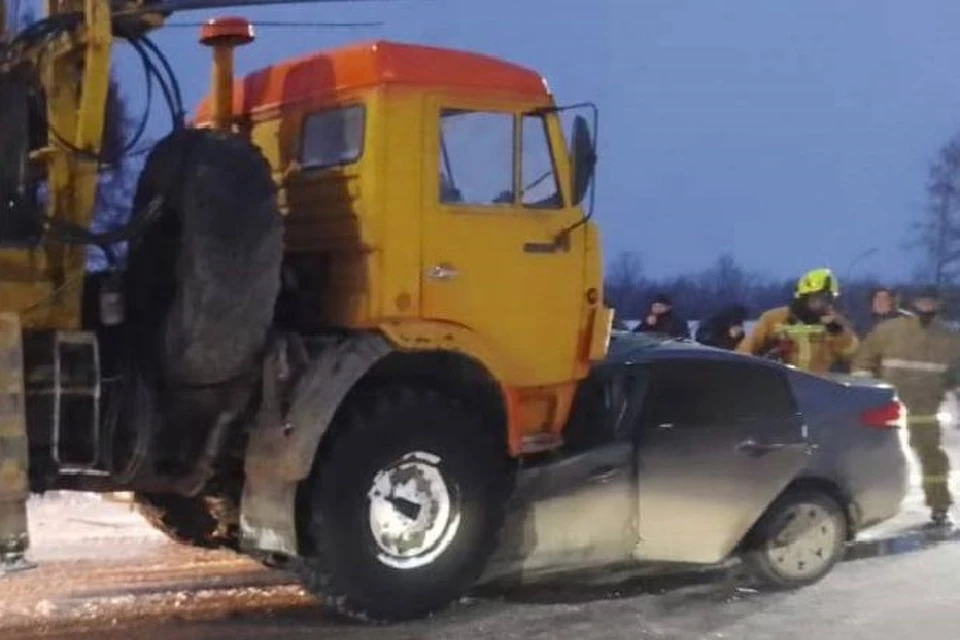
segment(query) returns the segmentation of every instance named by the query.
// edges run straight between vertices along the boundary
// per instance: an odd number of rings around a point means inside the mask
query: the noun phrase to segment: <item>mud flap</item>
[[[312,353],[310,363],[296,384],[288,412],[263,421],[250,435],[245,458],[245,482],[241,502],[240,527],[240,545],[242,551],[253,554],[274,553],[292,556],[298,555],[298,540],[295,515],[297,486],[310,473],[316,451],[338,408],[350,390],[376,362],[392,350],[390,345],[378,335],[364,334],[346,338],[327,345]],[[286,347],[281,343],[271,359],[275,359]]]
[[[24,555],[29,546],[26,503],[29,496],[28,466],[29,462],[29,451],[26,427],[21,325],[18,314],[0,313],[0,574],[29,567],[29,563],[24,562]]]

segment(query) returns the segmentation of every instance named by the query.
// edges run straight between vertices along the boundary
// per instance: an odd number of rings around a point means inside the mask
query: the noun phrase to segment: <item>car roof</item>
[[[650,333],[614,330],[606,358],[594,365],[590,375],[602,378],[626,367],[666,360],[691,359],[747,363],[765,367],[798,381],[809,380],[819,384],[831,384],[849,388],[885,388],[893,386],[879,379],[857,377],[838,373],[816,374],[769,359],[708,346],[689,339],[681,339]]]
[[[689,358],[707,360],[750,362],[763,366],[778,368],[777,362],[705,345],[689,339],[681,339],[649,333],[622,331],[614,331],[606,358],[596,366],[603,369],[633,364],[647,363],[660,360]]]

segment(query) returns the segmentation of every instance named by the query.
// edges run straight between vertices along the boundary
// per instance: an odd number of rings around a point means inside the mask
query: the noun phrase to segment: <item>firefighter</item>
[[[839,284],[830,269],[820,268],[808,272],[799,279],[795,291],[794,299],[790,305],[771,309],[761,315],[751,333],[737,346],[737,351],[774,358],[803,370],[819,374],[827,374],[836,363],[851,359],[858,346],[858,339],[849,322],[836,311],[834,306],[839,293]]]
[[[904,316],[888,320],[878,325],[865,339],[854,361],[854,375],[880,378],[896,387],[901,400],[906,403],[910,443],[920,462],[926,503],[931,511],[930,527],[950,526],[949,511],[952,500],[949,485],[950,461],[941,443],[942,435],[937,413],[946,392],[957,385],[956,363],[960,360],[960,336],[946,328],[938,318],[940,303],[938,291],[928,286],[913,298],[913,316]]]

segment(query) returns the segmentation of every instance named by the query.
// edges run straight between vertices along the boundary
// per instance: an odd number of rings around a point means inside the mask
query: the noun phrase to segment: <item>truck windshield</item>
[[[514,204],[537,208],[554,208],[562,205],[552,150],[544,117],[539,115],[527,115],[520,119],[520,146],[517,150],[514,145],[516,120],[514,113],[447,109],[441,112],[440,153],[439,161],[441,202],[476,206]],[[520,193],[515,193],[514,177],[519,168]]]

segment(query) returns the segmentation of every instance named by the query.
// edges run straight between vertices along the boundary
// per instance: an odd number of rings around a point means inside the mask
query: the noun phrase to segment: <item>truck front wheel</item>
[[[477,580],[494,549],[503,520],[510,475],[505,450],[496,436],[455,400],[429,390],[390,387],[373,389],[356,395],[340,413],[329,443],[323,448],[314,471],[303,488],[309,513],[308,536],[313,547],[305,569],[307,586],[339,614],[361,620],[391,622],[423,616],[454,601]]]

